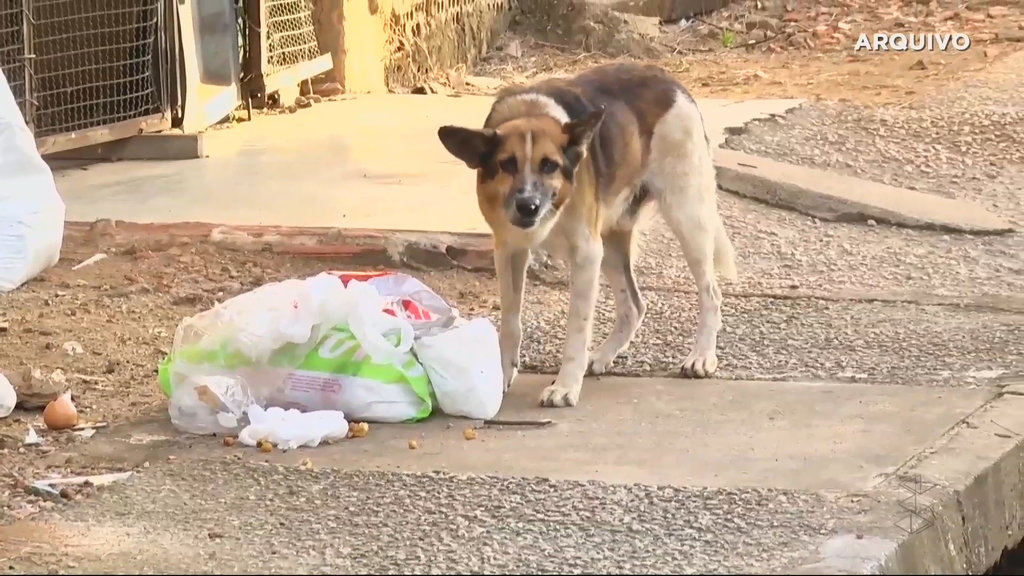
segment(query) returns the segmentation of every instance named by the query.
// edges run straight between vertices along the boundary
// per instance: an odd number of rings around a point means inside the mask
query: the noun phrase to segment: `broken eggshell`
[[[70,391],[66,391],[46,405],[43,414],[43,420],[45,425],[51,430],[63,430],[71,428],[77,425],[79,421],[77,410],[72,401]]]

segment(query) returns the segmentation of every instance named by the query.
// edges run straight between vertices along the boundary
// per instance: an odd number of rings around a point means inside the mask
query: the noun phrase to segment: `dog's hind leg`
[[[611,332],[598,349],[591,354],[590,369],[591,374],[599,375],[607,371],[612,365],[617,356],[628,347],[643,319],[646,310],[646,306],[635,280],[633,271],[634,249],[634,230],[613,230],[604,236],[604,257],[602,263],[602,270],[614,294],[615,310],[615,321]]]
[[[698,317],[694,343],[684,361],[681,371],[682,376],[700,378],[712,376],[718,368],[717,337],[722,324],[721,315],[722,295],[715,276],[716,266],[726,275],[734,274],[731,246],[722,243],[728,242],[717,210],[715,169],[698,108],[690,97],[680,92],[675,103],[659,122],[652,137],[649,169],[645,179],[654,191],[663,217],[682,245],[683,252],[697,288]],[[722,260],[716,264],[716,254]]]
[[[529,259],[529,250],[502,246],[495,249],[494,256],[497,279],[499,284],[500,308],[499,344],[503,375],[504,389],[507,391],[518,374],[522,335],[521,311],[525,285],[526,271]]]

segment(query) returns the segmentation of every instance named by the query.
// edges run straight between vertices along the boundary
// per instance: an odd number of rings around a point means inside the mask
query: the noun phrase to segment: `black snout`
[[[540,200],[535,196],[529,195],[531,196],[522,196],[515,199],[515,208],[518,215],[525,220],[532,220],[538,217],[541,206]]]

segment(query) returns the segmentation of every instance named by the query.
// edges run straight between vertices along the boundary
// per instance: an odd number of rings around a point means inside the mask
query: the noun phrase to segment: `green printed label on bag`
[[[343,388],[347,380],[353,385],[380,387],[381,401],[395,402],[396,397],[417,398],[416,406],[408,406],[410,420],[420,420],[429,416],[433,408],[432,390],[427,374],[411,350],[399,355],[397,363],[375,362],[363,348],[347,326],[340,325],[329,331],[297,364],[294,360],[301,348],[297,345],[287,345],[272,354],[266,365],[274,367],[290,369],[296,384],[310,380],[306,375],[313,376],[315,380],[336,382]],[[170,396],[172,391],[171,377],[176,365],[183,363],[193,366],[214,366],[228,370],[251,369],[255,364],[244,355],[226,344],[216,349],[204,349],[197,346],[184,347],[168,355],[160,364],[158,374],[160,386],[165,395]],[[397,346],[399,335],[389,334],[383,336],[391,346]],[[414,394],[396,394],[397,390],[388,392],[389,387],[405,387]]]

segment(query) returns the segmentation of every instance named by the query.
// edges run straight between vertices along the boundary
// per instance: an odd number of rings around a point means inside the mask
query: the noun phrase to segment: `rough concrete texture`
[[[31,572],[91,573],[112,565],[131,566],[131,573],[252,573],[254,563],[273,573],[399,572],[424,573],[553,573],[865,573],[886,563],[898,572],[940,555],[933,551],[904,552],[902,546],[929,546],[929,539],[966,541],[964,561],[987,558],[1006,535],[975,540],[943,522],[912,537],[900,528],[898,479],[919,474],[939,487],[930,495],[937,517],[957,511],[947,500],[977,489],[961,463],[987,464],[1013,444],[984,424],[986,418],[1024,427],[1020,410],[989,390],[930,391],[894,386],[720,382],[685,383],[678,380],[591,379],[579,411],[538,409],[533,403],[546,378],[526,376],[517,384],[498,418],[520,420],[547,417],[555,421],[550,426],[487,426],[461,419],[439,417],[420,425],[372,425],[369,436],[319,448],[268,454],[207,439],[182,437],[162,419],[117,427],[106,438],[84,445],[85,453],[135,470],[135,476],[103,489],[103,495],[0,530],[0,540],[8,538],[11,570]],[[478,427],[476,440],[464,440],[463,428]],[[949,561],[929,560],[928,570],[943,569]],[[406,446],[411,437],[420,442],[417,451]],[[1019,491],[1020,478],[1004,486]]]
[[[921,192],[899,189],[892,186],[758,157],[732,150],[718,150],[715,157],[719,186],[724,190],[810,215],[823,220],[864,222],[871,220],[902,226],[971,233],[1003,233],[1013,231],[1013,227],[1005,220],[977,205]]]

